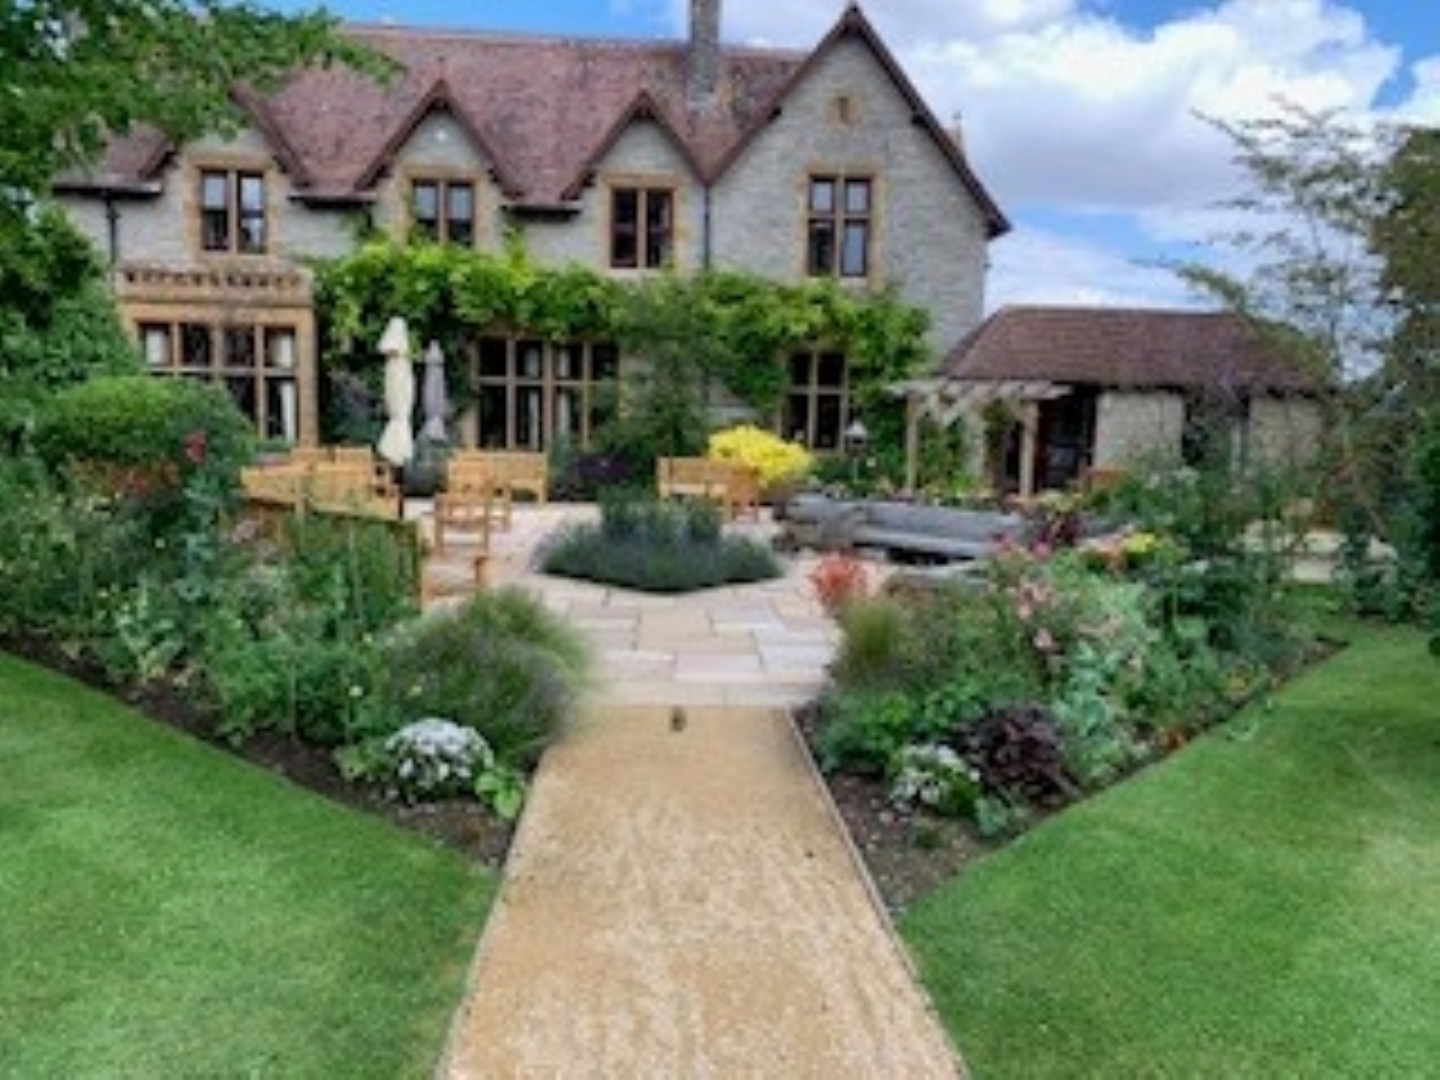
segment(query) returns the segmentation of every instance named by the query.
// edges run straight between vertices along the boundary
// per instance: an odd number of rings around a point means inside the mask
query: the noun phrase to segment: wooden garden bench
[[[497,485],[506,488],[512,501],[516,492],[525,492],[543,505],[548,499],[548,456],[542,451],[486,450],[458,450],[452,456],[452,460],[458,458],[468,462],[476,462],[485,467]]]
[[[302,512],[349,513],[396,519],[401,516],[398,494],[382,490],[372,462],[315,461],[246,468],[241,470],[241,483],[247,501]]]
[[[718,503],[727,518],[736,518],[741,512],[758,513],[759,486],[752,469],[733,461],[708,457],[660,457],[656,463],[656,483],[659,496],[665,499],[684,497],[709,499]]]

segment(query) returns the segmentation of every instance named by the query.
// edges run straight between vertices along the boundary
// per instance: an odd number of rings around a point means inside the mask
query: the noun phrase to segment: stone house
[[[969,416],[977,430],[988,430],[989,438],[977,441],[977,475],[989,477],[997,489],[1022,493],[1067,487],[1100,474],[1124,472],[1142,462],[1160,459],[1193,463],[1219,454],[1241,464],[1295,465],[1312,456],[1321,442],[1323,379],[1237,315],[1227,312],[1013,305],[995,312],[951,351],[937,377],[907,386],[911,418]]]
[[[722,44],[719,0],[692,0],[689,39],[676,42],[618,41],[356,26],[346,32],[398,61],[404,71],[387,86],[339,69],[303,71],[272,96],[235,91],[246,122],[233,138],[210,137],[176,147],[154,132],[136,131],[116,140],[94,171],[55,184],[56,197],[109,258],[119,305],[154,371],[222,380],[264,435],[307,444],[318,439],[316,329],[307,257],[342,255],[354,245],[358,224],[497,251],[515,233],[541,264],[579,263],[621,278],[675,270],[736,269],[791,281],[824,274],[860,290],[890,286],[932,316],[932,343],[939,355],[981,322],[988,243],[1009,225],[974,173],[956,136],[939,123],[858,6],[851,4],[812,51]],[[588,436],[595,385],[615,377],[623,360],[607,342],[548,342],[499,328],[469,344],[460,362],[482,405],[463,425],[466,442],[541,449],[561,432]],[[788,358],[791,386],[778,428],[819,448],[837,447],[850,416],[846,357],[818,350]]]

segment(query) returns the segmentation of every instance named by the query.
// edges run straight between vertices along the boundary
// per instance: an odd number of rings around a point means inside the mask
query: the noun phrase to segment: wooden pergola
[[[905,489],[913,492],[917,487],[921,421],[929,418],[944,430],[965,414],[976,415],[988,404],[999,402],[1016,407],[1022,428],[1020,495],[1033,495],[1035,484],[1035,466],[1039,403],[1068,395],[1071,387],[1044,380],[1002,380],[936,377],[902,382],[888,387],[891,393],[906,399],[905,468]]]

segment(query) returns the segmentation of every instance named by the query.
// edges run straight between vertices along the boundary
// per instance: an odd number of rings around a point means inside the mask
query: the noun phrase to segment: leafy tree
[[[243,85],[262,91],[274,88],[288,75],[304,65],[342,62],[378,73],[389,69],[373,54],[338,35],[336,18],[323,11],[286,17],[252,3],[230,3],[223,0],[13,0],[0,6],[0,205],[0,214],[13,214],[30,206],[62,171],[90,164],[110,134],[149,124],[179,141],[205,132],[233,130],[240,118],[232,94]]]
[[[1391,329],[1388,314],[1379,302],[1382,265],[1370,246],[1371,231],[1383,204],[1381,131],[1349,122],[1336,112],[1314,113],[1289,106],[1275,117],[1241,122],[1211,121],[1233,142],[1234,160],[1251,187],[1221,206],[1238,214],[1243,223],[1214,239],[1219,248],[1237,257],[1238,271],[1197,264],[1175,266],[1179,275],[1203,293],[1260,324],[1284,327],[1292,350],[1337,385],[1374,369]]]
[[[108,137],[146,124],[179,141],[209,131],[232,131],[241,118],[234,95],[239,87],[270,89],[302,65],[340,61],[380,75],[390,69],[373,54],[338,36],[335,18],[322,12],[286,18],[250,3],[223,3],[218,0],[14,0],[0,5],[0,307],[0,372],[7,390],[0,404],[0,443],[17,450],[33,422],[37,403],[53,390],[95,374],[138,370],[141,360],[120,326],[94,251],[47,200],[48,185],[65,170],[85,168],[97,159]]]
[[[1244,267],[1238,272],[1193,265],[1176,268],[1187,281],[1262,327],[1282,327],[1276,338],[1325,374],[1337,390],[1330,417],[1331,457],[1328,488],[1355,551],[1365,551],[1372,535],[1400,546],[1403,571],[1390,580],[1411,583],[1425,576],[1424,528],[1416,523],[1423,450],[1421,435],[1440,409],[1440,273],[1432,257],[1440,230],[1440,139],[1435,132],[1358,123],[1333,112],[1316,114],[1293,107],[1270,119],[1217,125],[1230,137],[1251,189],[1227,205],[1244,216],[1245,224],[1220,239]],[[1390,597],[1385,606],[1392,611],[1423,604],[1424,588],[1406,584],[1407,597]]]
[[[141,370],[140,356],[121,326],[92,247],[57,210],[49,209],[26,221],[0,218],[0,376],[6,391],[0,398],[0,442],[16,450],[33,424],[37,404],[52,391],[95,374]]]
[[[1440,419],[1440,261],[1435,257],[1440,248],[1440,129],[1407,129],[1400,132],[1383,178],[1388,197],[1372,233],[1372,246],[1382,260],[1381,287],[1396,324],[1383,358],[1383,390],[1392,399],[1388,414],[1402,447],[1398,459],[1411,457],[1403,448],[1425,427],[1426,421]]]

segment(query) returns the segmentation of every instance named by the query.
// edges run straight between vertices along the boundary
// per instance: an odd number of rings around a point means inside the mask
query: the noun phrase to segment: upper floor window
[[[265,176],[260,172],[228,170],[202,170],[201,175],[201,236],[203,251],[248,254],[264,254],[267,244],[267,206]]]
[[[469,246],[474,244],[476,230],[476,210],[474,185],[468,181],[422,179],[411,182],[411,222],[414,235],[420,238]]]
[[[868,277],[872,242],[872,183],[871,179],[834,176],[815,176],[810,179],[808,202],[808,273],[813,276],[836,276],[844,278]]]
[[[673,223],[674,195],[671,190],[660,188],[617,187],[612,190],[611,209],[610,262],[612,267],[621,269],[660,268],[673,262]]]

